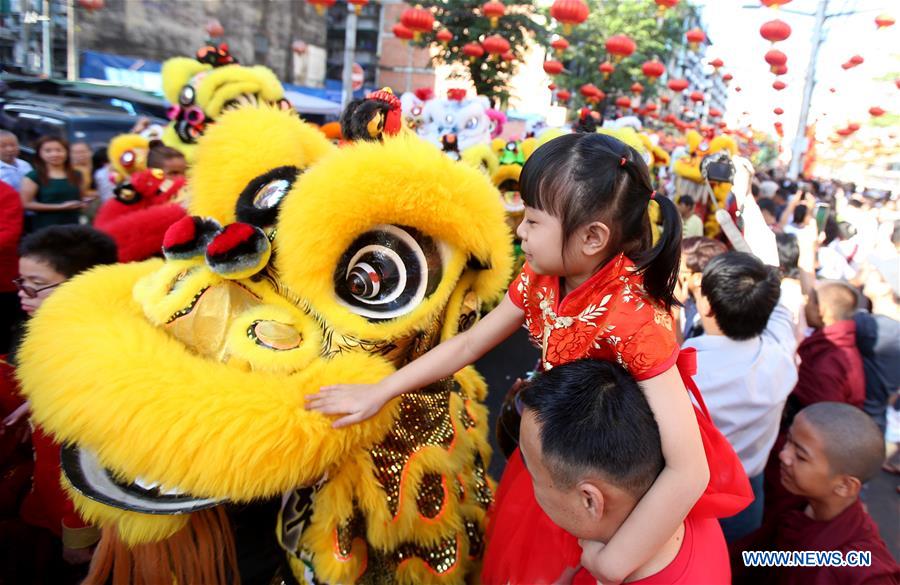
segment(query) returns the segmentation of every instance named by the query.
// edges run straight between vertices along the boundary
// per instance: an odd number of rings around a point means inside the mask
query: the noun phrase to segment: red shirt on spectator
[[[829,325],[818,330],[800,344],[798,354],[801,360],[798,382],[792,394],[801,408],[819,402],[828,401],[843,402],[862,409],[865,398],[865,376],[862,359],[856,344],[856,326],[854,320],[845,320]]]
[[[0,292],[14,292],[16,288],[11,281],[18,276],[18,244],[22,233],[24,216],[24,209],[18,192],[5,182],[0,181]]]

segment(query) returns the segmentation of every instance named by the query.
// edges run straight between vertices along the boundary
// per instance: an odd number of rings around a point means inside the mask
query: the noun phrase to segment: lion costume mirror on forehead
[[[22,383],[37,421],[66,446],[63,458],[69,491],[84,517],[105,529],[92,569],[92,579],[132,582],[233,582],[237,578],[228,553],[202,559],[203,545],[234,552],[221,504],[285,495],[277,532],[295,579],[302,583],[463,583],[478,570],[486,510],[492,501],[484,383],[473,368],[397,399],[367,422],[335,431],[329,418],[304,409],[304,397],[331,383],[376,381],[478,320],[480,304],[502,293],[510,272],[510,236],[497,192],[482,172],[450,160],[434,147],[408,134],[336,148],[292,113],[264,107],[229,110],[199,138],[191,179],[191,214],[171,227],[164,242],[166,259],[106,267],[76,277],[54,294],[32,321],[20,354]],[[52,368],[40,356],[55,355]]]

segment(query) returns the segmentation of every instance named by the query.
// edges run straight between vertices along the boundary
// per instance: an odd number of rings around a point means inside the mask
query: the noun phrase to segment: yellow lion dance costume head
[[[196,58],[178,57],[167,60],[163,65],[161,73],[164,97],[171,105],[169,112],[170,123],[165,129],[162,142],[181,151],[189,162],[193,162],[197,141],[222,114],[231,109],[248,105],[266,104],[289,110],[291,106],[284,97],[284,90],[274,72],[264,66],[241,66],[228,52],[227,44],[216,47],[210,46],[201,48]]]
[[[676,160],[674,165],[676,196],[689,195],[698,203],[698,209],[702,207],[701,217],[705,217],[704,225],[707,236],[714,237],[719,234],[720,228],[714,213],[716,208],[725,208],[727,199],[732,187],[731,183],[711,183],[710,185],[715,201],[710,201],[705,181],[701,171],[701,164],[705,156],[720,152],[726,152],[731,156],[737,155],[737,145],[733,138],[725,135],[705,137],[693,129],[686,134],[688,149],[688,155]]]
[[[501,294],[510,269],[510,239],[497,193],[483,173],[455,162],[418,138],[406,136],[337,148],[291,113],[263,107],[230,111],[200,139],[192,176],[192,214],[167,233],[166,259],[94,269],[67,282],[34,316],[20,354],[20,374],[36,420],[64,444],[63,467],[78,509],[105,532],[91,569],[93,579],[143,583],[206,583],[232,580],[220,561],[234,548],[225,534],[207,552],[220,566],[196,568],[189,550],[205,534],[227,532],[219,504],[285,495],[278,534],[295,578],[302,583],[465,583],[478,569],[486,511],[492,500],[483,380],[471,369],[396,399],[371,420],[344,429],[332,430],[330,418],[304,409],[304,397],[331,383],[373,383],[476,321],[480,303]],[[154,566],[139,566],[144,550]],[[116,564],[129,562],[133,567],[117,574]]]

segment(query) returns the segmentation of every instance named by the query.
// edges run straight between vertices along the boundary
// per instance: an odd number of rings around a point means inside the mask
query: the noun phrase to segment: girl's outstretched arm
[[[378,412],[386,402],[403,393],[420,388],[452,375],[464,367],[474,362],[492,348],[508,337],[524,323],[524,312],[515,305],[507,295],[499,305],[469,330],[446,341],[378,383],[370,385],[337,385],[320,388],[319,393],[307,396],[306,405],[308,409],[331,415],[344,414],[332,426],[338,428],[366,420]]]
[[[604,585],[620,583],[645,563],[671,538],[708,485],[709,470],[693,405],[675,365],[659,376],[640,382],[658,425],[665,466],[656,480],[609,542],[594,558],[589,569]]]

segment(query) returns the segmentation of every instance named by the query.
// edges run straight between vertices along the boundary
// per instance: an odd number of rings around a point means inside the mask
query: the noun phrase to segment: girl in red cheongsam
[[[482,580],[486,583],[550,583],[571,580],[580,563],[604,583],[619,583],[645,562],[670,538],[708,486],[710,474],[697,417],[676,365],[679,353],[670,312],[680,256],[681,225],[677,209],[667,198],[658,198],[663,224],[662,238],[653,246],[648,206],[654,195],[647,166],[635,150],[615,138],[600,134],[571,134],[552,140],[533,153],[522,170],[520,183],[526,207],[524,220],[517,230],[527,262],[500,305],[470,330],[445,342],[377,384],[369,386],[332,386],[309,398],[308,406],[327,414],[346,414],[334,424],[339,427],[372,417],[390,398],[447,377],[480,357],[524,324],[542,350],[542,368],[546,369],[586,357],[618,362],[639,380],[658,423],[666,465],[657,480],[607,545],[585,542],[583,551],[576,540],[550,522],[535,500],[530,479],[517,450],[509,460],[499,487],[489,531]]]

